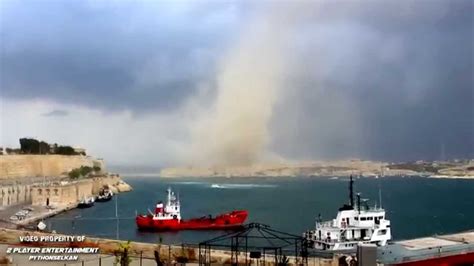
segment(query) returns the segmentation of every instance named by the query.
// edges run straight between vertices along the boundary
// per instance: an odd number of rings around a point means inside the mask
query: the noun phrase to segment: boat
[[[104,202],[109,201],[111,200],[113,196],[113,192],[107,187],[105,187],[101,189],[98,196],[97,196],[95,201],[98,202]]]
[[[141,214],[136,216],[136,224],[139,229],[144,230],[166,231],[185,230],[200,230],[229,229],[241,227],[247,218],[248,214],[247,210],[237,210],[219,215],[215,217],[210,216],[204,216],[200,218],[185,220],[181,218],[180,207],[180,201],[169,187],[167,190],[167,199],[165,203],[161,202],[157,202],[154,212],[149,211],[147,215]]]
[[[84,198],[79,202],[77,207],[80,208],[88,208],[93,206],[95,201],[94,198],[95,197],[86,197],[88,198]]]
[[[349,204],[344,204],[339,210],[336,218],[328,221],[323,221],[319,216],[315,224],[315,229],[307,232],[303,234],[309,244],[310,248],[329,251],[347,251],[356,250],[358,243],[369,244],[375,244],[378,246],[385,246],[391,238],[391,233],[390,222],[386,217],[385,211],[381,206],[369,207],[366,199],[361,199],[360,193],[357,193],[357,203],[354,202],[353,191],[353,179],[350,175],[349,190]]]

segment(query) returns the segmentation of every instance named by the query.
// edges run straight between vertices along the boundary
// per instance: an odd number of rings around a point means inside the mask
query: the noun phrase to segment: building
[[[39,184],[32,187],[31,196],[32,205],[43,206],[55,206],[75,204],[84,198],[91,197],[93,193],[93,182],[90,180],[80,180],[71,182],[67,181],[55,182],[47,185]]]

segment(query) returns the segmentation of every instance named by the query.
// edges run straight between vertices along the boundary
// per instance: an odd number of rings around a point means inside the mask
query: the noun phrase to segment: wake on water
[[[248,184],[223,183],[222,184],[216,183],[211,183],[195,181],[185,181],[181,182],[175,182],[171,184],[178,185],[192,185],[205,186],[210,188],[221,189],[241,189],[262,188],[273,188],[278,186],[274,184],[256,184],[252,183]]]
[[[277,187],[277,185],[267,184],[213,184],[212,183],[211,188],[226,189],[241,189],[260,188],[272,188]]]

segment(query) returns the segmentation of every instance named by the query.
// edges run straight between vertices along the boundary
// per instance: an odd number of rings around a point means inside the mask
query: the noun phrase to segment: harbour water
[[[267,224],[275,229],[300,235],[303,232],[314,227],[315,219],[320,213],[323,219],[332,219],[340,206],[348,201],[348,177],[310,178],[226,178],[214,179],[207,178],[199,179],[193,178],[167,179],[148,177],[136,177],[130,176],[123,179],[135,189],[131,192],[118,194],[111,202],[96,203],[94,207],[86,209],[75,209],[51,218],[46,222],[50,230],[64,233],[81,234],[102,237],[128,240],[157,243],[161,239],[164,243],[175,244],[184,243],[195,244],[223,233],[222,231],[190,231],[159,233],[141,232],[136,229],[134,219],[136,212],[146,213],[148,209],[152,210],[158,200],[165,200],[166,187],[172,187],[179,195],[181,202],[181,211],[184,219],[229,211],[236,209],[245,209],[249,211],[249,222],[257,222]],[[370,199],[369,203],[379,205],[379,187],[381,191],[381,201],[392,224],[392,233],[395,240],[463,231],[474,228],[474,181],[458,179],[433,179],[414,177],[385,177],[380,179],[368,178],[355,179],[355,190],[361,193],[362,197]],[[117,201],[118,224],[116,217],[115,200]]]

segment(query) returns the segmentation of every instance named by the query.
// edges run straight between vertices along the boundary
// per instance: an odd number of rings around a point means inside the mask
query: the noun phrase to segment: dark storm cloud
[[[296,36],[302,43],[293,47],[293,59],[295,67],[287,84],[293,90],[287,97],[295,99],[290,105],[284,102],[274,117],[274,124],[285,121],[279,128],[273,142],[274,149],[289,157],[312,158],[316,156],[322,158],[348,156],[390,160],[442,159],[444,150],[445,158],[474,157],[473,36],[473,1],[374,1],[361,3],[336,1],[323,6],[325,11],[308,20],[308,30]]]
[[[341,157],[348,156],[393,160],[426,159],[439,159],[442,146],[448,157],[474,157],[473,34],[473,2],[469,0],[445,1],[432,0],[412,1],[271,1],[254,4],[247,2],[199,2],[55,1],[1,2],[1,97],[13,99],[44,99],[102,109],[164,112],[176,109],[183,101],[192,97],[200,84],[214,84],[219,60],[239,37],[241,30],[253,26],[249,16],[277,10],[283,21],[293,5],[302,5],[309,15],[301,16],[293,29],[293,39],[288,41],[288,72],[285,77],[286,92],[272,116],[272,150],[289,158]]]
[[[130,2],[44,1],[18,2],[7,1],[2,4],[2,51],[0,60],[2,65],[2,95],[6,97],[26,99],[33,98],[51,98],[58,101],[102,108],[142,110],[147,109],[162,109],[173,108],[193,92],[199,83],[210,79],[213,71],[213,63],[223,44],[227,30],[233,27],[233,13],[239,12],[231,3],[215,5],[214,9],[204,14],[200,5],[189,6],[164,2],[142,2],[134,4]]]

